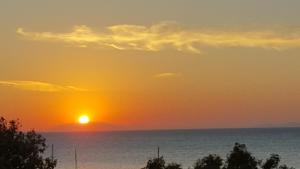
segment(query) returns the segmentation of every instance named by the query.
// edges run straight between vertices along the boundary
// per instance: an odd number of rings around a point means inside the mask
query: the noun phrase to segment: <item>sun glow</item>
[[[78,122],[81,124],[87,124],[91,121],[90,120],[89,116],[85,115],[81,115],[78,119]]]

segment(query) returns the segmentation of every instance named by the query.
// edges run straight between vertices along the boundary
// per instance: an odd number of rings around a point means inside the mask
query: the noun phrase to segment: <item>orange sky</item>
[[[276,0],[271,4],[257,0],[246,2],[232,0],[228,2],[212,1],[184,1],[176,0],[171,4],[157,0],[149,2],[134,0],[123,2],[113,0],[108,2],[100,1],[72,1],[66,0],[59,3],[50,1],[45,4],[32,0],[24,1],[11,0],[0,6],[1,21],[0,36],[0,115],[10,119],[20,118],[25,130],[33,128],[44,131],[102,130],[194,128],[245,127],[257,127],[300,122],[300,107],[298,103],[300,99],[300,57],[300,41],[298,1],[285,2]],[[84,127],[75,125],[80,114],[89,114],[93,124]],[[154,8],[157,12],[153,13]]]

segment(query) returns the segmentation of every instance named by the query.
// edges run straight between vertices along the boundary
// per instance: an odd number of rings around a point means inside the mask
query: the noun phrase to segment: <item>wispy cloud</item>
[[[48,83],[36,81],[0,81],[0,86],[3,86],[16,88],[24,90],[38,91],[43,92],[53,92],[70,91],[89,91],[86,89],[80,88],[72,86],[65,86]]]
[[[167,72],[165,73],[160,73],[153,76],[156,78],[171,78],[180,77],[181,75],[181,73],[177,73]]]
[[[94,31],[89,27],[85,25],[75,26],[71,32],[67,33],[41,32],[28,32],[21,28],[17,28],[17,33],[23,37],[33,40],[42,41],[46,41],[61,42],[78,46],[78,47],[99,46],[106,46],[121,50],[132,50],[155,51],[159,51],[169,47],[181,51],[186,51],[196,53],[201,53],[201,47],[207,46],[210,47],[249,47],[271,49],[282,50],[290,48],[296,48],[300,47],[300,31],[296,30],[283,32],[284,31],[263,30],[259,31],[226,31],[206,29],[193,29],[187,28],[175,23],[167,22],[163,22],[152,26],[134,25],[116,25],[108,27],[103,32],[98,32]]]

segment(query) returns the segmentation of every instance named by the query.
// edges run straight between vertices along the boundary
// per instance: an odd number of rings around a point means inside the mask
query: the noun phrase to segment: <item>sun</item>
[[[89,116],[85,115],[81,115],[78,119],[78,122],[81,124],[87,124],[91,121],[90,120]]]

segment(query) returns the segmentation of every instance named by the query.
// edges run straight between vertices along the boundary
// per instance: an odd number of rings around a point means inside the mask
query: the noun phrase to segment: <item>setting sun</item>
[[[86,124],[90,122],[90,118],[86,115],[82,115],[78,118],[78,122],[81,124]]]

